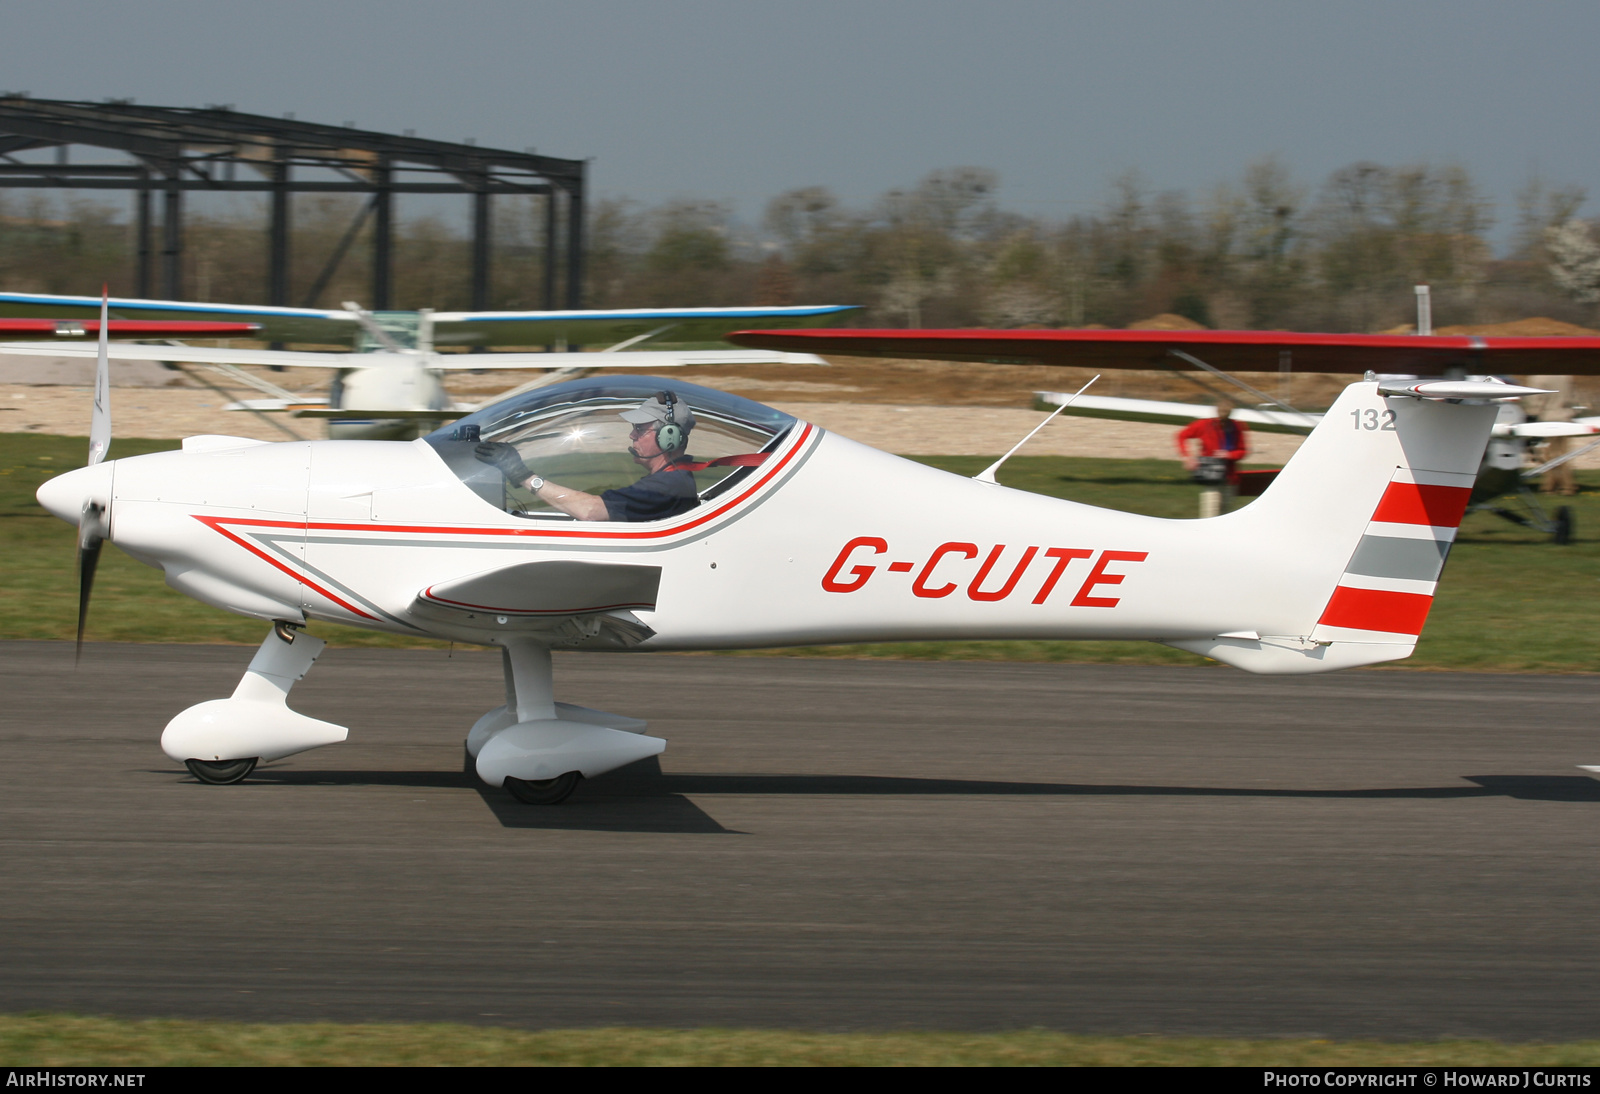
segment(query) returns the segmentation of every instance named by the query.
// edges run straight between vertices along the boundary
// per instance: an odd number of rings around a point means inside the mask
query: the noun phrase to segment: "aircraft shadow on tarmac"
[[[735,834],[694,803],[689,796],[739,795],[960,796],[1149,796],[1335,799],[1435,799],[1500,798],[1552,802],[1600,802],[1600,782],[1585,776],[1513,775],[1463,776],[1476,786],[1400,787],[1360,789],[1261,788],[1020,782],[843,775],[666,774],[655,756],[615,771],[599,781],[583,784],[568,802],[559,807],[523,805],[503,791],[488,787],[467,771],[321,771],[271,767],[258,770],[249,781],[304,786],[327,785],[400,786],[427,789],[468,788],[476,790],[499,822],[506,828],[698,834]]]

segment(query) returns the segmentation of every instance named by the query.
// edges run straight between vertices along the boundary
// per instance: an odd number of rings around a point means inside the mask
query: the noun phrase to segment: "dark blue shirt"
[[[692,472],[678,468],[668,468],[643,477],[628,487],[604,491],[601,496],[611,520],[636,522],[662,520],[687,512],[698,505],[698,492]]]

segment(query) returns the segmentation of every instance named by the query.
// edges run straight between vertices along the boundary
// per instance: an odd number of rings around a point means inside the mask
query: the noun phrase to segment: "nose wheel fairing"
[[[323,640],[278,625],[266,636],[231,697],[207,701],[187,708],[169,722],[160,738],[163,751],[177,762],[197,761],[205,765],[225,765],[230,761],[277,759],[323,745],[346,740],[348,728],[305,716],[288,708],[287,698],[295,683],[302,679],[325,647]],[[238,781],[221,777],[204,781]]]

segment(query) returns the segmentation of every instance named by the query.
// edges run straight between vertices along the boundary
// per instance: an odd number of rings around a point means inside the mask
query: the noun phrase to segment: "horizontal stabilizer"
[[[1388,396],[1412,396],[1431,399],[1508,399],[1537,394],[1552,394],[1551,390],[1513,385],[1493,380],[1427,380],[1410,379],[1395,381],[1383,381],[1378,384],[1378,394]]]
[[[1318,642],[1296,637],[1264,637],[1253,639],[1219,636],[1211,639],[1169,641],[1164,644],[1210,658],[1260,675],[1298,675],[1326,672],[1402,659],[1411,655],[1415,644],[1408,642]]]

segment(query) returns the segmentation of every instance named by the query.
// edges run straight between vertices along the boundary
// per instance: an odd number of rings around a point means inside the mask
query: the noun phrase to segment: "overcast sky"
[[[232,104],[239,110],[422,135],[593,160],[591,182],[597,193],[654,202],[680,196],[730,200],[753,218],[767,199],[791,187],[824,185],[856,204],[943,166],[982,165],[1000,173],[1002,204],[1023,213],[1058,217],[1096,207],[1115,174],[1138,167],[1153,186],[1201,193],[1264,155],[1276,155],[1308,185],[1353,161],[1463,163],[1495,201],[1502,228],[1515,218],[1514,196],[1532,172],[1600,194],[1600,144],[1595,138],[1600,4],[1587,2],[1196,0],[804,0],[250,0],[3,0],[0,87],[50,98],[130,97],[156,105]]]

